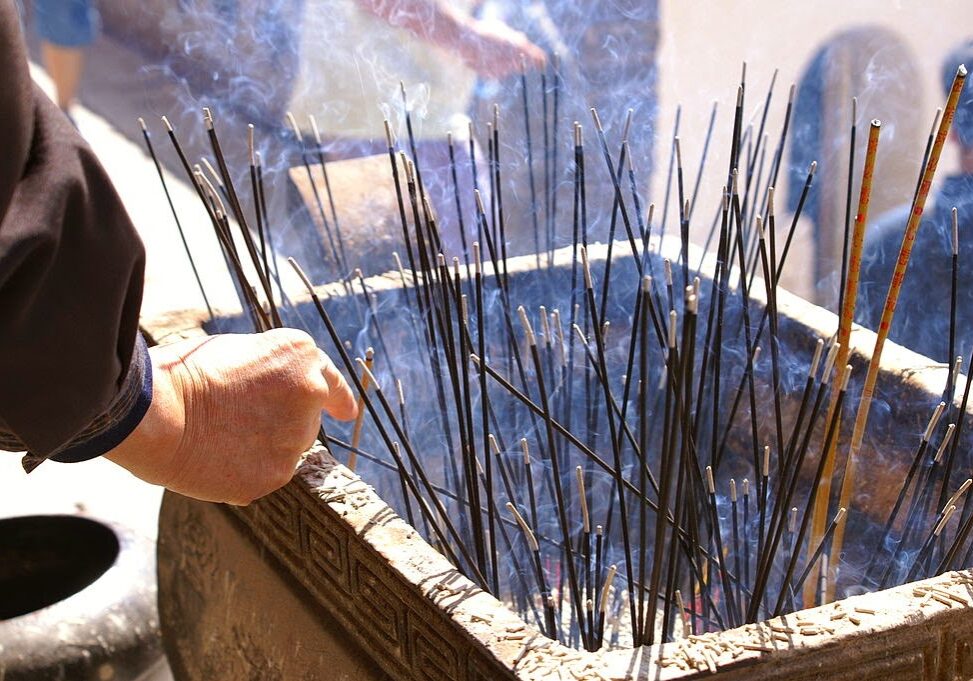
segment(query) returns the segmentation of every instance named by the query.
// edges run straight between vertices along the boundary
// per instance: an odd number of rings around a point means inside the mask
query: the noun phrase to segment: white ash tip
[[[809,167],[809,174],[813,175],[816,171],[818,165],[817,161],[812,161]]]
[[[603,132],[603,127],[597,109],[591,106],[590,110],[597,132]]]
[[[737,501],[737,488],[735,479],[731,478],[729,483],[730,497],[731,502],[736,503]]]
[[[937,406],[929,420],[928,424],[923,436],[923,440],[928,442],[936,428],[946,406],[945,402],[940,402]]]
[[[634,109],[630,108],[627,111],[626,118],[625,122],[623,126],[622,137],[623,144],[627,145],[627,141],[629,134],[634,113]]]
[[[826,357],[823,375],[822,376],[822,383],[826,384],[830,382],[832,370],[837,357],[837,355],[841,348],[841,344],[836,342],[831,347]]]
[[[769,477],[770,465],[770,445],[765,445],[763,453],[762,468],[762,477]]]
[[[356,357],[355,361],[359,366],[365,376],[371,384],[375,386],[376,391],[381,392],[381,388],[379,383],[374,375],[363,359]]]
[[[808,375],[812,378],[816,375],[823,350],[824,344],[823,339],[818,339],[816,343],[814,352]]]
[[[845,518],[847,511],[845,507],[838,508],[838,510],[834,518],[834,521],[836,524],[841,522]]]
[[[322,142],[320,131],[316,122],[316,117],[312,114],[308,114],[308,120],[312,130],[312,134],[315,140],[316,144],[320,146]]]
[[[143,117],[138,117],[138,122],[140,126],[143,131],[147,131],[147,128]]]
[[[937,464],[941,460],[944,453],[950,442],[956,426],[954,423],[948,424],[947,429],[936,453],[934,460]]]
[[[956,510],[956,505],[951,505],[945,512],[936,527],[933,534],[937,537],[941,534],[942,531],[945,527]]]
[[[307,275],[301,267],[293,257],[288,257],[287,260],[303,283],[308,290],[308,291],[313,293],[313,287]]]
[[[529,345],[532,346],[536,345],[536,339],[530,322],[525,309],[521,304],[517,310],[522,325]]]
[[[966,77],[967,73],[967,69],[965,65],[966,64],[960,64],[957,69],[957,76],[962,77]]]
[[[581,147],[583,143],[583,137],[582,128],[580,124],[575,120],[574,127],[574,139],[575,147]]]
[[[166,115],[162,115],[161,119],[168,132],[173,132],[173,127],[170,122]]]
[[[580,246],[580,251],[582,262],[585,285],[586,289],[593,289],[593,284],[587,252],[587,248],[584,246]]]
[[[953,206],[951,210],[952,226],[952,255],[958,255],[959,251],[958,219],[958,212],[957,207]]]
[[[707,483],[709,494],[715,495],[715,485],[712,468],[711,466],[706,466],[705,470]]]
[[[299,126],[297,122],[295,117],[291,111],[287,111],[285,115],[294,133],[296,138],[300,140],[302,137]]]
[[[874,128],[880,128],[881,126],[881,122],[878,118],[873,118],[870,123],[871,127]]]
[[[742,481],[742,492],[743,496],[748,497],[750,493],[750,482],[748,478],[744,478]]]

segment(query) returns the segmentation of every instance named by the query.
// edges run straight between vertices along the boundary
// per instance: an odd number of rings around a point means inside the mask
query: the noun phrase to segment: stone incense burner
[[[177,678],[237,681],[241,679],[456,679],[466,681],[502,679],[626,680],[719,678],[729,680],[892,679],[963,679],[973,677],[973,573],[963,571],[841,601],[756,624],[655,646],[586,653],[550,641],[497,600],[464,577],[376,494],[371,486],[319,445],[308,452],[290,485],[244,509],[208,504],[168,494],[162,506],[158,546],[160,611],[170,662]],[[878,392],[890,397],[890,414],[872,424],[862,457],[882,462],[863,475],[855,508],[866,513],[888,508],[909,464],[918,435],[945,383],[946,367],[890,343],[884,353]],[[834,315],[781,290],[778,297],[782,337],[811,354],[815,338],[828,338],[838,326]],[[160,342],[207,332],[203,313],[188,311],[152,321],[146,326]],[[862,374],[875,338],[869,330],[854,328],[851,363]],[[400,279],[392,274],[369,278],[369,288],[379,296],[399,295]],[[512,259],[511,276],[525,276],[535,258]],[[799,395],[786,395],[786,408],[795,410]],[[333,284],[321,289],[334,297],[345,294]],[[591,248],[592,263],[604,258],[603,249]],[[557,252],[557,264],[569,263],[569,252]],[[857,396],[861,389],[854,379],[848,393]],[[752,287],[756,304],[763,285]]]

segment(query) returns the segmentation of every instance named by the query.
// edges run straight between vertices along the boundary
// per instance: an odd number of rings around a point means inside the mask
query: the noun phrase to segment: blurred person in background
[[[643,190],[648,188],[653,170],[653,151],[656,132],[658,68],[656,58],[660,35],[660,14],[657,0],[606,0],[595,2],[572,0],[487,0],[481,4],[480,15],[494,21],[502,21],[521,30],[549,54],[558,56],[561,85],[557,126],[559,175],[553,178],[563,194],[558,207],[559,218],[570,220],[573,146],[571,124],[576,120],[584,127],[585,150],[589,153],[586,168],[586,191],[590,240],[606,240],[615,190],[599,147],[589,108],[596,108],[604,126],[613,162],[617,162],[624,124],[630,108],[632,112],[632,126],[627,139],[636,177]],[[486,122],[492,119],[494,102],[499,105],[505,133],[501,140],[501,156],[507,160],[525,156],[522,88],[518,70],[500,81],[479,80],[472,111],[480,140],[485,140]],[[519,163],[516,167],[504,169],[503,199],[506,214],[528,216],[532,210],[527,163]],[[534,184],[538,197],[543,188],[542,105],[538,77],[529,75],[528,84],[534,164]],[[523,232],[513,250],[519,253],[534,251],[533,236]],[[553,116],[553,79],[550,71],[547,80],[548,108]],[[561,230],[555,247],[572,243],[568,230]],[[615,238],[623,238],[624,229],[619,218]],[[670,214],[669,230],[674,229]]]
[[[948,362],[948,344],[950,320],[952,234],[952,208],[958,209],[959,261],[956,342],[956,353],[966,356],[973,338],[973,89],[968,84],[962,92],[949,137],[958,152],[958,169],[944,177],[940,169],[938,185],[926,204],[889,334],[891,340],[939,362]],[[903,204],[878,218],[867,231],[856,318],[862,325],[875,329],[879,323],[912,204]],[[950,52],[942,64],[942,80],[944,92],[948,93],[959,64],[973,65],[973,40],[962,43]]]
[[[520,72],[524,61],[530,69],[543,68],[546,54],[523,34],[502,22],[477,19],[472,14],[472,1],[416,0],[306,0],[300,25],[300,46],[298,74],[289,106],[301,126],[307,126],[307,114],[314,114],[324,135],[326,158],[331,161],[387,153],[383,119],[389,119],[401,149],[409,152],[400,84],[405,86],[424,187],[436,216],[447,254],[460,254],[460,247],[446,133],[452,133],[468,232],[474,233],[472,186],[468,166],[468,113],[476,79],[500,80]]]
[[[33,0],[36,33],[41,37],[41,54],[44,67],[54,83],[56,91],[56,104],[67,114],[76,97],[84,66],[85,49],[93,43],[99,32],[99,15],[91,0]]]

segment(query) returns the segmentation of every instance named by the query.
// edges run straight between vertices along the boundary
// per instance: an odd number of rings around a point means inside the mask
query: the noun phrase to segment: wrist
[[[173,462],[179,451],[185,424],[185,406],[180,385],[164,347],[157,347],[149,350],[153,374],[152,401],[141,422],[124,441],[103,456],[125,468],[142,479],[155,484],[169,485],[175,471]]]

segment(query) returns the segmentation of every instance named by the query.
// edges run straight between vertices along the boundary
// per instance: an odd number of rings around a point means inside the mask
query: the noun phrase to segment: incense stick
[[[890,328],[908,263],[925,204],[947,135],[952,123],[960,94],[967,74],[966,67],[960,64],[954,78],[930,157],[924,170],[919,192],[908,221],[876,336],[876,341],[867,372],[845,468],[839,500],[840,505],[848,509],[855,483],[857,460],[862,444],[884,344]],[[831,561],[835,564],[840,555],[843,542],[843,528],[838,528],[835,535]],[[831,570],[837,566],[832,563]]]

